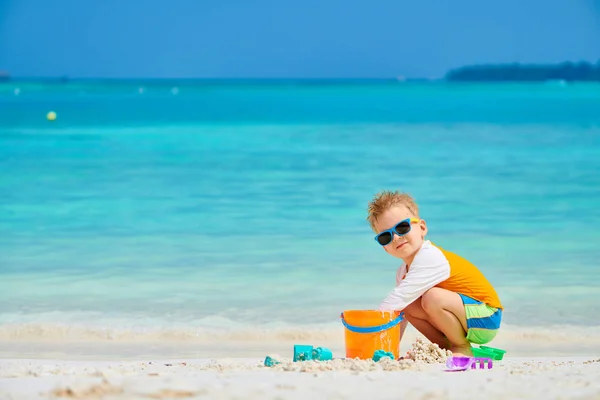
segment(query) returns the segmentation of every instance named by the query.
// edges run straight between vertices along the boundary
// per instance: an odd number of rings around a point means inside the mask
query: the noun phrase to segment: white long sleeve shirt
[[[388,296],[382,302],[379,307],[380,310],[396,310],[401,311],[424,294],[428,290],[442,282],[450,277],[450,264],[441,251],[436,247],[432,245],[430,241],[424,241],[422,246],[415,256],[409,269],[405,263],[399,267],[396,277],[396,286]]]

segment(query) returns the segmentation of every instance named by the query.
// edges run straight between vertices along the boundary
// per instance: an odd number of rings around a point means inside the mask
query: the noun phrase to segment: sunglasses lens
[[[392,238],[392,236],[390,232],[384,232],[377,237],[377,240],[380,245],[384,246],[390,243]]]
[[[395,227],[395,231],[400,235],[404,235],[411,231],[411,226],[409,222],[403,221]]]

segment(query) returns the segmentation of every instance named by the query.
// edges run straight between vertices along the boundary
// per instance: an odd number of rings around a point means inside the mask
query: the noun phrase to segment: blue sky
[[[420,0],[416,1],[392,0],[169,0],[0,0],[0,68],[18,77],[47,77],[67,75],[73,77],[237,78],[396,77],[440,77],[450,68],[473,63],[504,62],[553,62],[600,59],[600,0]]]

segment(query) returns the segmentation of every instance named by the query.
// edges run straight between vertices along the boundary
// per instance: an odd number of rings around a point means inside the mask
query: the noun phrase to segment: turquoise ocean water
[[[397,189],[413,193],[430,228],[430,240],[475,262],[496,287],[506,308],[504,323],[508,332],[580,332],[600,338],[597,310],[600,303],[600,86],[587,84],[489,85],[376,81],[134,81],[46,83],[19,81],[0,84],[0,340],[72,339],[79,340],[245,338],[253,335],[276,341],[282,332],[303,331],[306,338],[324,329],[340,330],[339,315],[344,309],[372,309],[393,288],[397,261],[380,250],[365,219],[368,200],[380,189]],[[45,117],[49,110],[57,111],[58,119],[49,123]]]

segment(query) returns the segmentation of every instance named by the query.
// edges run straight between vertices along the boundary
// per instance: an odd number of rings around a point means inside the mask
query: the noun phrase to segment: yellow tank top
[[[450,268],[450,276],[436,286],[441,288],[468,296],[476,300],[483,302],[492,307],[503,309],[504,308],[494,288],[477,267],[465,259],[454,253],[445,250],[436,245],[433,245],[440,250],[448,261]]]

